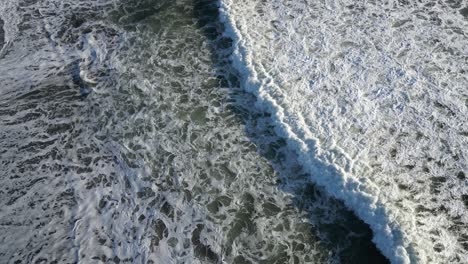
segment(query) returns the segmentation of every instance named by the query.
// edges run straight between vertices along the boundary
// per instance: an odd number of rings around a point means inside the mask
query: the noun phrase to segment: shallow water
[[[255,107],[256,98],[240,87],[238,74],[231,64],[232,40],[223,35],[224,29],[218,18],[218,7],[215,1],[169,1],[158,0],[134,1],[117,0],[77,1],[18,0],[0,3],[0,16],[5,22],[5,48],[0,61],[0,160],[2,168],[0,174],[0,247],[0,262],[5,263],[268,263],[373,263],[386,261],[371,242],[371,230],[339,202],[311,183],[310,178],[284,140],[275,133],[272,116]]]

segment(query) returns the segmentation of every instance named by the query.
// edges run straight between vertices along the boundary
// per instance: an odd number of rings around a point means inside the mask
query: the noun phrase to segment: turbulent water
[[[466,1],[307,1],[244,1],[224,0],[223,5],[224,20],[237,48],[233,60],[239,71],[243,73],[245,88],[258,96],[260,106],[273,115],[277,133],[288,140],[288,145],[298,153],[299,159],[314,180],[330,194],[345,201],[374,231],[374,241],[382,252],[394,263],[465,263],[468,259],[468,182],[466,178],[468,150],[468,7]]]
[[[218,17],[219,7],[217,1],[127,0],[12,0],[0,2],[1,35],[0,81],[0,263],[340,263],[387,262],[371,242],[372,231],[341,203],[326,195],[322,189],[314,186],[284,139],[275,134],[272,116],[254,106],[256,97],[245,92],[239,85],[239,76],[229,61],[234,47],[231,39],[223,35],[224,29]]]
[[[395,263],[463,263],[468,256],[467,116],[467,90],[468,10],[461,1],[424,3],[339,1],[87,0],[0,0],[0,204],[0,263],[385,263],[389,260]]]

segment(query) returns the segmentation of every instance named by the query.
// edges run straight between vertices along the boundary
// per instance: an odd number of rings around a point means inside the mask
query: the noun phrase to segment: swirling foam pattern
[[[328,193],[340,199],[373,228],[375,242],[382,252],[394,263],[465,263],[468,258],[468,182],[467,177],[468,137],[468,9],[466,1],[358,1],[336,0],[313,1],[307,0],[290,1],[220,0],[227,35],[232,37],[236,46],[233,62],[242,74],[244,87],[258,96],[258,105],[273,115],[278,133],[288,140],[288,145],[296,151],[302,164],[307,167],[313,180],[326,189]]]
[[[232,40],[222,36],[222,25],[217,23],[218,7],[215,1],[163,0],[1,0],[0,13],[5,33],[0,70],[0,263],[186,263],[336,263],[343,259],[357,262],[368,253],[370,231],[337,201],[324,195],[322,191],[312,186],[282,139],[274,134],[269,115],[253,109],[255,97],[244,92],[238,85],[237,76],[229,70],[228,56],[232,53]],[[297,196],[299,207],[293,201],[293,195]]]

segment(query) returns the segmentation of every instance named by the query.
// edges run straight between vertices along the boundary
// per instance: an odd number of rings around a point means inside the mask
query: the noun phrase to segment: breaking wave
[[[272,114],[277,133],[286,139],[290,148],[296,151],[300,162],[310,174],[312,179],[334,197],[339,198],[373,229],[376,246],[394,263],[460,263],[468,258],[468,186],[466,177],[468,140],[468,63],[468,34],[467,7],[462,5],[462,1],[420,3],[403,1],[258,1],[220,0],[220,6],[226,35],[234,39],[235,51],[232,57],[233,63],[242,76],[243,87],[258,97],[257,106]]]

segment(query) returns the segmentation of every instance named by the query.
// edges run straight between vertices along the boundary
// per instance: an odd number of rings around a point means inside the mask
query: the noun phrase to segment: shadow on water
[[[0,19],[0,50],[1,50],[4,44],[4,39],[5,35],[4,28],[4,23],[2,19]]]
[[[323,190],[307,180],[310,176],[303,172],[299,164],[289,165],[294,162],[294,154],[289,152],[284,140],[275,134],[272,121],[268,113],[259,112],[255,107],[255,96],[244,91],[240,87],[238,75],[229,63],[229,56],[232,51],[232,40],[222,35],[223,27],[219,20],[218,0],[193,0],[194,8],[194,15],[197,21],[197,25],[201,28],[210,45],[212,60],[216,68],[217,76],[223,85],[230,87],[230,98],[233,109],[245,127],[246,133],[252,142],[256,145],[261,156],[267,159],[278,175],[278,186],[281,190],[292,194],[295,206],[308,213],[311,223],[321,237],[330,248],[335,249],[341,263],[388,263],[387,259],[382,255],[372,242],[372,232],[369,226],[355,216],[353,212],[346,209],[343,203],[332,198],[326,198]],[[338,220],[330,221],[325,214],[319,215],[315,205],[319,200],[327,201],[327,205],[342,209],[339,214]]]

